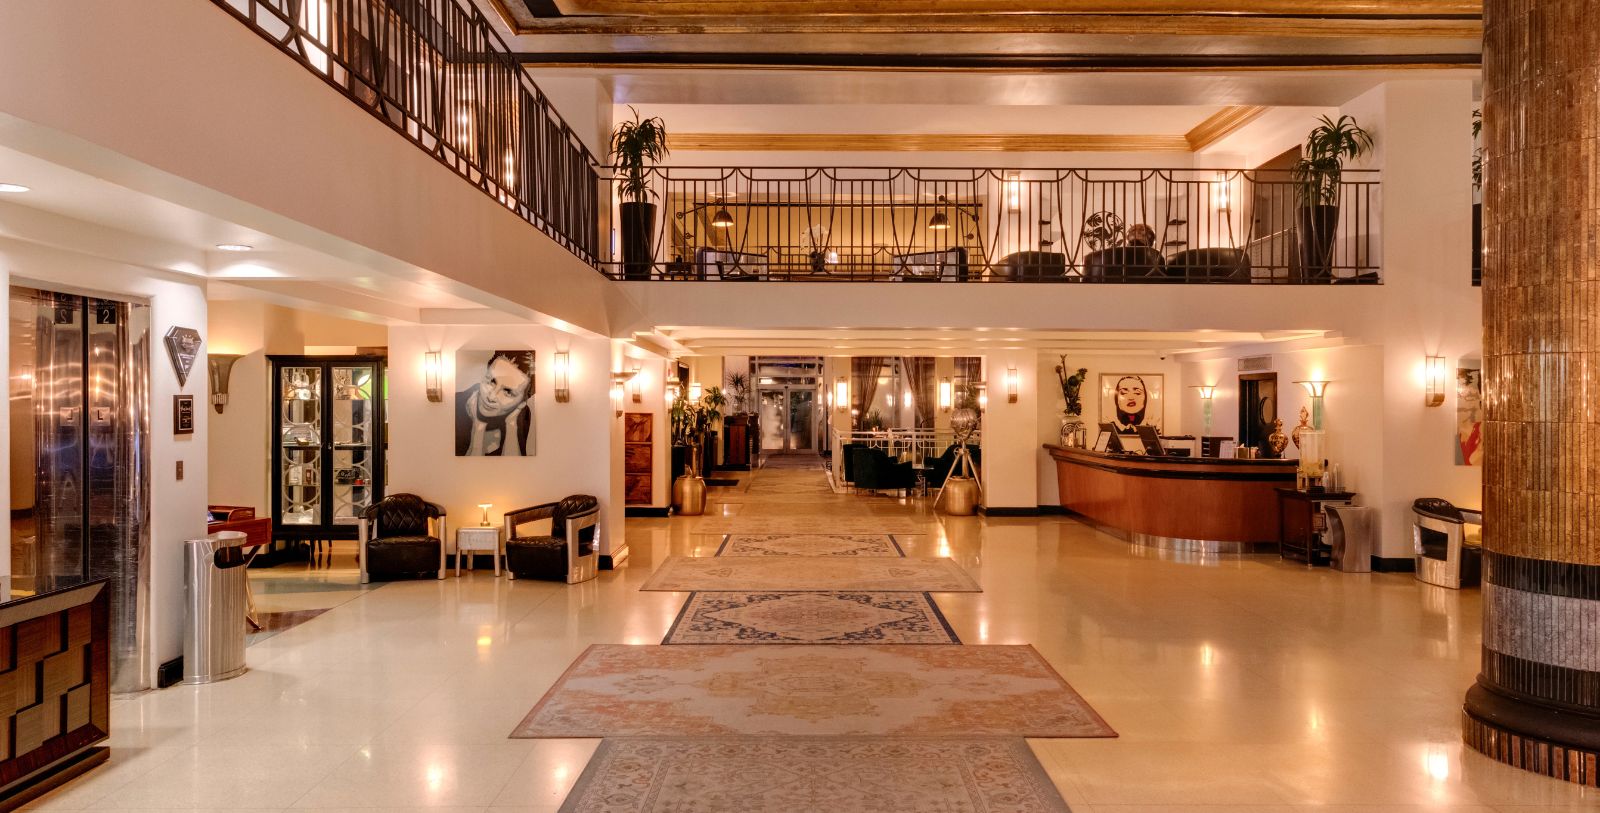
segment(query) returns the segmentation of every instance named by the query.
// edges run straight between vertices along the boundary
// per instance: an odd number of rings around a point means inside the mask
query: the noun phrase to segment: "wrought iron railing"
[[[591,266],[599,262],[600,181],[594,158],[537,87],[471,0],[212,0],[486,194],[537,227]]]
[[[1262,283],[1315,284],[1380,282],[1380,258],[1373,226],[1380,187],[1376,171],[1346,171],[1333,206],[1302,206],[1298,187],[1286,172],[1200,169],[741,168],[664,166],[649,171],[655,211],[651,232],[640,241],[622,234],[623,258],[601,267],[614,278],[645,280],[894,281],[1000,281],[1110,283]],[[625,230],[637,220],[624,213],[620,221]]]

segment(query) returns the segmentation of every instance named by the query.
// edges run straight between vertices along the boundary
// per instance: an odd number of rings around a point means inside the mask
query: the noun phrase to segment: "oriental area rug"
[[[958,639],[927,593],[901,592],[710,592],[692,594],[662,644],[959,644]]]
[[[773,591],[862,590],[933,592],[981,592],[981,588],[965,570],[949,559],[919,559],[876,557],[778,556],[723,556],[715,558],[668,556],[640,589],[647,591]]]
[[[833,534],[812,533],[808,534],[728,534],[717,556],[842,556],[903,557],[904,553],[890,535]]]
[[[909,736],[1112,737],[1116,734],[1031,646],[854,646],[736,645],[668,646],[592,645],[580,656],[511,734],[518,738],[579,738],[633,736]]]
[[[880,813],[1049,813],[1068,809],[1026,744],[1020,739],[884,739],[831,737],[799,739],[606,739],[598,748],[561,811],[565,813],[639,813],[643,811],[714,811],[730,813],[792,813],[796,811],[874,811]]]

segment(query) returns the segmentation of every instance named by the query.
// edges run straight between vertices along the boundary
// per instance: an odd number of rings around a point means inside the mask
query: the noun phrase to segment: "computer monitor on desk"
[[[1144,448],[1144,454],[1156,456],[1164,456],[1165,452],[1158,432],[1154,427],[1141,425],[1136,427],[1137,435]]]

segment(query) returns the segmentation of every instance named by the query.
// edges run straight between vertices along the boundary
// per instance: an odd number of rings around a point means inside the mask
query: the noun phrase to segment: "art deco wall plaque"
[[[181,386],[186,386],[188,376],[199,353],[202,340],[198,330],[184,327],[173,327],[165,335],[165,344]]]

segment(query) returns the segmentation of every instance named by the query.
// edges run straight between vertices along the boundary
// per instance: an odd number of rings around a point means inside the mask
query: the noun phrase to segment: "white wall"
[[[1038,443],[1039,401],[1038,354],[1032,350],[989,351],[984,356],[984,376],[988,387],[987,402],[982,423],[982,476],[984,483],[983,505],[987,508],[1036,508],[1038,504],[1038,457],[1043,453]],[[1005,379],[1009,368],[1015,368],[1019,379],[1017,403],[1009,402]]]
[[[598,496],[602,506],[602,554],[617,556],[625,544],[620,487],[620,421],[610,402],[611,341],[571,335],[540,326],[393,326],[389,330],[390,387],[389,408],[390,439],[388,493],[412,492],[445,506],[452,527],[478,523],[479,503],[492,502],[491,522],[498,524],[506,511],[552,501],[577,493]],[[455,353],[462,348],[483,350],[528,348],[536,350],[535,457],[455,457],[454,395],[459,372],[455,369]],[[423,376],[423,354],[430,350],[442,351],[446,400],[435,404],[426,400]],[[571,401],[556,403],[550,363],[557,349],[571,352]]]
[[[8,240],[0,238],[0,272],[9,284],[104,295],[110,298],[148,302],[150,307],[152,348],[150,360],[150,617],[151,667],[146,679],[154,686],[156,666],[181,655],[184,586],[182,573],[184,540],[204,536],[206,525],[209,412],[205,407],[207,382],[203,358],[197,360],[186,385],[180,386],[161,339],[170,328],[183,325],[207,333],[207,310],[202,280]],[[189,435],[173,435],[173,395],[195,395],[195,432]],[[9,572],[9,528],[1,564]],[[175,475],[179,461],[185,468],[182,482]]]

